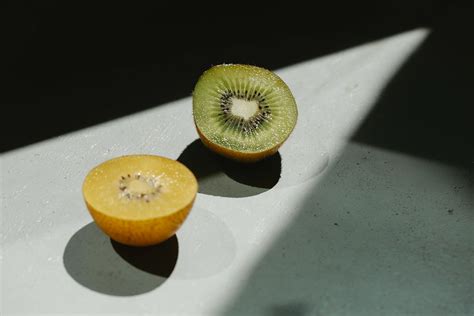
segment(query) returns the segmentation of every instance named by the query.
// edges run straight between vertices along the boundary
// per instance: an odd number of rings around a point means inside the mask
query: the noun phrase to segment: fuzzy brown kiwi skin
[[[203,144],[212,151],[220,155],[238,162],[247,163],[254,163],[275,154],[284,142],[283,142],[276,146],[264,151],[258,152],[243,152],[235,151],[225,147],[217,145],[206,138],[202,132],[198,128],[197,124],[195,124],[198,134]]]

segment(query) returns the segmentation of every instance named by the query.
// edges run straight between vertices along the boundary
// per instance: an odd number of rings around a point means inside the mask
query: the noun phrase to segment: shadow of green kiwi
[[[216,196],[229,197],[245,197],[257,195],[267,191],[275,186],[279,182],[281,171],[281,155],[277,153],[261,161],[249,164],[241,163],[228,159],[214,153],[204,146],[199,138],[189,144],[180,155],[177,160],[184,164],[194,173],[198,180],[199,184],[199,193]]]

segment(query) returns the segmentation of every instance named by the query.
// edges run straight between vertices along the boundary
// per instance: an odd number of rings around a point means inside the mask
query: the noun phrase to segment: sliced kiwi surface
[[[266,69],[250,65],[230,64],[224,64],[212,67],[203,73],[196,84],[193,94],[193,111],[194,121],[199,135],[204,144],[221,155],[237,160],[247,162],[257,161],[275,153],[290,135],[295,126],[298,114],[295,100],[289,88],[283,80],[274,73]]]
[[[83,195],[87,206],[97,225],[114,240],[124,244],[136,246],[146,246],[160,243],[173,235],[185,220],[194,202],[197,191],[197,181],[193,173],[180,162],[160,156],[146,155],[131,155],[116,158],[106,161],[91,170],[85,178],[83,186]]]

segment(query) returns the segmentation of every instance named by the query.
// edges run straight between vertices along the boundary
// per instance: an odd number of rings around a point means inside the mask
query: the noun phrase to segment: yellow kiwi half
[[[83,195],[88,209],[94,220],[100,229],[114,240],[127,245],[138,246],[147,246],[157,244],[173,236],[187,217],[195,200],[198,188],[198,183],[193,173],[185,166],[178,161],[155,155],[130,155],[116,158],[106,161],[92,169],[85,178],[83,185]]]

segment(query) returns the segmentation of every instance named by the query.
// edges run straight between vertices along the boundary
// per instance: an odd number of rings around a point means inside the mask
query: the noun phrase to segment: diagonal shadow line
[[[472,263],[474,253],[472,232],[474,203],[474,175],[470,153],[469,120],[465,116],[466,106],[472,103],[472,96],[466,86],[474,74],[472,67],[468,65],[473,47],[460,30],[472,29],[471,11],[454,13],[434,30],[416,54],[408,61],[388,84],[372,111],[356,132],[353,140],[344,149],[337,162],[308,194],[289,226],[284,229],[257,263],[239,292],[226,307],[223,314],[228,315],[404,315],[413,314],[432,315],[471,314],[474,309],[472,298],[474,293]],[[448,99],[455,100],[455,104],[445,107]],[[453,78],[454,73],[461,78]]]
[[[474,46],[465,40],[465,35],[459,32],[464,29],[472,29],[472,20],[463,14],[453,25],[443,25],[435,29],[432,35],[405,65],[402,70],[391,80],[389,85],[382,93],[373,109],[353,136],[353,141],[395,151],[406,152],[413,155],[454,165],[469,167],[474,161],[474,142],[472,124],[474,97],[471,91],[474,72],[474,64],[470,61],[474,53]]]
[[[4,152],[43,140],[148,109],[167,102],[189,96],[199,75],[212,64],[227,62],[253,64],[274,69],[317,57],[429,23],[432,19],[431,12],[424,7],[425,1],[413,2],[409,11],[404,5],[392,4],[375,5],[348,3],[343,11],[338,4],[318,3],[318,12],[325,12],[314,19],[313,12],[302,6],[289,6],[283,2],[276,2],[269,6],[252,2],[249,20],[260,20],[263,12],[274,21],[286,21],[288,16],[298,16],[298,23],[273,24],[261,35],[251,23],[228,23],[228,19],[238,20],[240,12],[227,11],[225,15],[219,14],[221,7],[187,4],[192,15],[183,16],[180,3],[129,4],[125,7],[115,4],[94,4],[94,11],[88,7],[56,1],[49,1],[43,5],[12,2],[8,21],[10,28],[7,55],[2,61],[6,84],[0,97],[1,108],[7,108],[11,119],[5,122],[21,132],[11,134],[2,140],[0,152]],[[238,42],[228,39],[228,34],[257,34],[253,36],[238,36]]]

